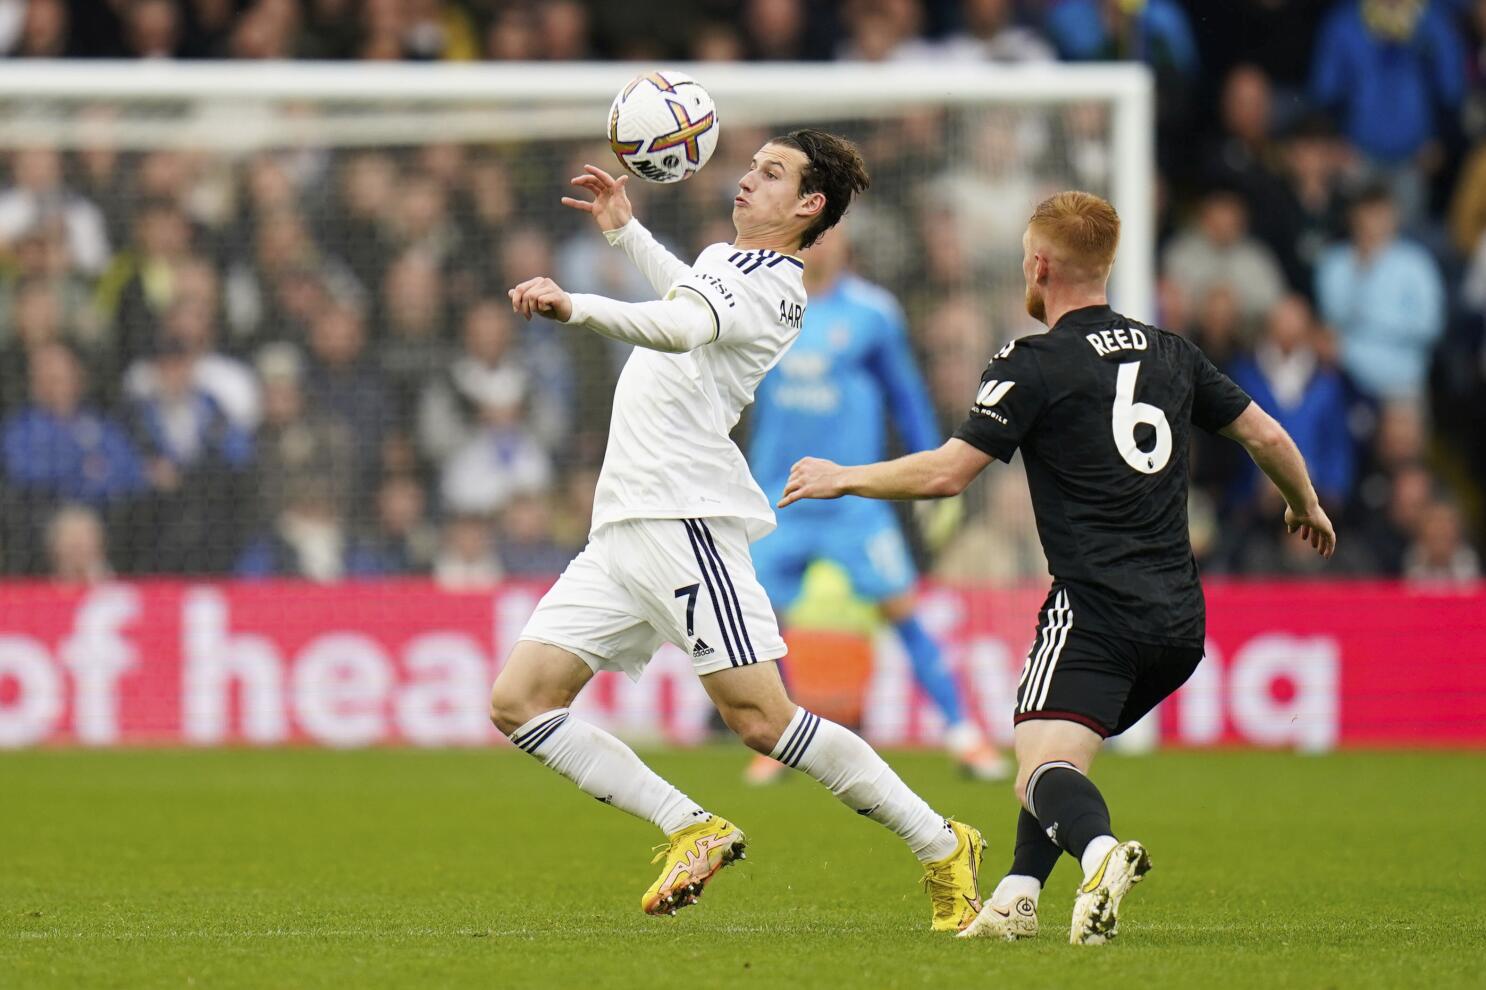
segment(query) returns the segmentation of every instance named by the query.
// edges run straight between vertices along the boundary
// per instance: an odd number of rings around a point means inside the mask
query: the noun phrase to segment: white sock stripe
[[[1049,658],[1048,668],[1042,682],[1041,689],[1034,707],[1040,710],[1045,704],[1055,670],[1063,648],[1066,642],[1073,623],[1073,614],[1070,606],[1067,610],[1067,620],[1060,631],[1058,639]]]
[[[534,753],[548,739],[554,734],[570,716],[565,712],[558,717],[551,720],[538,729],[529,734],[516,744],[519,748],[528,753]]]
[[[779,758],[780,762],[793,767],[797,766],[798,761],[805,751],[819,726],[819,717],[807,711],[805,717],[792,735],[789,743],[782,752]]]
[[[518,744],[549,724],[554,720],[564,717],[569,713],[571,709],[563,708],[546,711],[536,716],[512,732],[509,738],[514,743]]]
[[[802,707],[797,707],[796,712],[787,726],[770,755],[775,759],[783,762],[783,754],[792,744],[800,728],[808,718],[810,713]]]
[[[1076,766],[1067,761],[1051,761],[1042,764],[1035,769],[1029,778],[1026,790],[1027,802],[1027,809],[1033,816],[1037,817],[1035,806],[1035,789],[1042,776],[1049,770],[1060,767],[1067,768],[1081,773]]]
[[[1049,609],[1041,648],[1038,652],[1022,698],[1018,710],[1024,712],[1030,710],[1032,698],[1037,694],[1050,651],[1067,613],[1066,598],[1066,591],[1060,591],[1054,600],[1053,607]]]

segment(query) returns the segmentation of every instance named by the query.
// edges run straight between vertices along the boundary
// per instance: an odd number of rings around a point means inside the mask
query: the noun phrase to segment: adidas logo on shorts
[[[705,643],[705,641],[699,638],[696,642],[691,655],[695,659],[713,655],[716,651]]]

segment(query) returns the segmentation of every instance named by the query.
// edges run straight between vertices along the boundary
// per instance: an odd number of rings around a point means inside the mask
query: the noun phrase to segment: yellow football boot
[[[706,884],[724,867],[745,857],[746,836],[739,828],[722,818],[713,815],[707,820],[668,836],[668,842],[656,847],[657,853],[652,862],[664,862],[660,875],[642,897],[642,911],[652,915],[674,915],[678,909],[698,902]]]
[[[981,832],[970,826],[949,819],[948,823],[957,837],[957,844],[953,852],[945,859],[926,864],[922,883],[931,896],[933,912],[932,930],[956,932],[963,930],[973,921],[982,907],[978,886],[978,872],[985,845]]]

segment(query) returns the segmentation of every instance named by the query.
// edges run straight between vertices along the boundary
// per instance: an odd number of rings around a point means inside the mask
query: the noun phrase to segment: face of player
[[[747,172],[740,178],[733,206],[733,223],[740,238],[798,244],[801,234],[824,204],[824,195],[818,192],[802,195],[799,190],[801,178],[808,161],[803,151],[769,142],[756,153]]]
[[[1023,270],[1025,282],[1025,305],[1027,313],[1034,319],[1040,322],[1045,322],[1046,313],[1045,300],[1040,282],[1046,278],[1046,263],[1039,254],[1033,240],[1031,229],[1029,227],[1023,238],[1024,253]]]

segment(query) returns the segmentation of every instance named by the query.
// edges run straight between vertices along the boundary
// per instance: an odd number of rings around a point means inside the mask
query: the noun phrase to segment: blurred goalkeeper
[[[1108,806],[1087,773],[1104,740],[1129,728],[1187,680],[1204,656],[1205,606],[1187,527],[1188,449],[1192,425],[1236,440],[1279,489],[1286,503],[1285,526],[1327,558],[1334,552],[1335,535],[1294,442],[1282,428],[1185,338],[1128,319],[1108,307],[1106,286],[1119,238],[1120,220],[1109,202],[1087,193],[1066,191],[1039,203],[1023,236],[1027,311],[1051,329],[1010,343],[987,364],[967,419],[944,446],[894,460],[853,467],[807,457],[792,468],[779,506],[805,498],[925,499],[959,493],[994,459],[1008,461],[1020,449],[1053,582],[1018,688],[1014,735],[1020,812],[1012,867],[963,936],[1013,940],[1037,935],[1039,894],[1063,851],[1078,860],[1083,872],[1069,931],[1073,944],[1101,944],[1116,935],[1120,901],[1151,867],[1143,844],[1115,838]]]
[[[885,455],[887,418],[910,453],[938,447],[939,434],[932,405],[910,349],[902,310],[891,294],[848,270],[849,241],[839,226],[825,235],[806,252],[805,284],[811,298],[799,340],[759,388],[753,419],[748,463],[765,491],[782,491],[792,464],[809,453],[845,463],[868,463]],[[897,518],[889,505],[867,500],[849,500],[832,506],[805,504],[780,516],[778,528],[754,547],[753,558],[760,579],[775,608],[782,613],[799,597],[805,571],[816,559],[834,561],[848,574],[855,594],[875,603],[882,617],[891,624],[909,659],[914,678],[945,719],[945,748],[966,771],[980,780],[1004,780],[1009,766],[968,716],[939,646],[917,618],[914,588],[918,576]],[[779,763],[759,754],[746,774],[751,782],[765,783],[785,771]]]
[[[704,688],[729,727],[749,746],[821,781],[850,809],[895,831],[924,865],[935,930],[962,930],[979,906],[976,878],[983,842],[978,831],[937,814],[857,735],[792,703],[774,662],[786,653],[769,600],[755,576],[748,545],[774,528],[774,513],[729,435],[761,380],[799,335],[806,302],[799,251],[835,225],[869,180],[858,150],[843,138],[807,128],[771,140],[756,153],[733,201],[734,242],[709,245],[690,267],[669,253],[633,217],[624,184],[593,166],[571,181],[593,199],[563,198],[563,204],[591,214],[610,243],[625,251],[662,298],[639,304],[565,292],[549,277],[532,278],[510,290],[513,308],[528,317],[537,312],[637,346],[620,375],[588,545],[543,598],[493,685],[491,719],[514,743],[597,799],[656,824],[666,835],[660,875],[641,898],[644,912],[667,915],[696,901],[713,875],[744,853],[744,832],[708,812],[646,766],[623,742],[572,713],[569,706],[597,670],[619,670],[636,679],[661,643],[670,642],[690,656]]]

